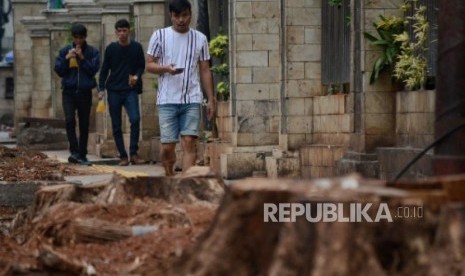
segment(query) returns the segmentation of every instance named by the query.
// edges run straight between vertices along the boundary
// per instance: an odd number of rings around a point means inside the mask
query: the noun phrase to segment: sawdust
[[[100,187],[89,188],[83,193],[68,193],[74,185],[68,184],[53,185],[53,183],[63,183],[64,176],[73,175],[89,174],[89,170],[83,170],[78,166],[62,164],[55,160],[47,158],[43,153],[20,148],[9,148],[0,146],[0,181],[13,182],[46,180],[55,188],[45,194],[45,200],[51,194],[51,199],[43,204],[38,202],[37,193],[34,205],[27,208],[12,208],[5,206],[0,207],[0,275],[44,273],[48,275],[56,273],[64,275],[74,274],[105,275],[135,274],[142,275],[166,275],[171,273],[173,267],[179,260],[187,248],[191,247],[205,231],[214,217],[218,204],[219,197],[217,192],[222,190],[222,184],[211,191],[212,180],[207,180],[202,188],[202,183],[194,184],[189,180],[174,180],[180,187],[172,190],[176,197],[157,198],[156,194],[149,196],[144,192],[137,190],[137,180],[118,177]],[[98,233],[82,233],[82,225],[94,225],[104,225],[108,230],[92,229]],[[113,202],[101,202],[101,194],[109,195],[113,190],[117,190],[120,197],[112,197]],[[178,201],[188,189],[197,189],[183,200]],[[167,187],[179,187],[170,184],[169,180],[157,179],[153,180],[168,183]],[[150,187],[152,179],[146,179],[142,186]],[[121,193],[131,192],[132,187],[139,192],[126,196]],[[135,229],[152,229],[147,232],[130,232]],[[58,191],[54,194],[55,189],[60,190],[61,186],[67,193]],[[215,202],[207,202],[214,198]]]
[[[84,172],[73,168],[69,165],[60,163],[56,160],[50,159],[44,154],[40,152],[28,150],[24,148],[11,148],[0,146],[0,181],[20,181],[43,180],[47,180],[64,181],[64,176],[75,175],[82,175]]]

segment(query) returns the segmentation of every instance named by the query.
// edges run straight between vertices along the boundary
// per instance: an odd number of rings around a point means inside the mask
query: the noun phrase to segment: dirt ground
[[[425,210],[425,217],[419,220],[402,220],[389,224],[332,224],[318,223],[266,224],[262,220],[263,202],[306,202],[320,202],[326,198],[330,202],[345,199],[349,202],[356,199],[360,202],[387,202],[396,210],[407,203],[420,202],[418,197],[398,197],[400,191],[388,193],[386,187],[369,181],[360,187],[360,195],[342,188],[342,179],[335,179],[331,189],[291,179],[283,179],[260,181],[252,178],[227,188],[221,179],[204,171],[205,167],[199,167],[191,174],[173,177],[148,177],[126,178],[116,175],[107,183],[84,185],[68,184],[63,181],[65,175],[80,175],[79,166],[70,166],[48,159],[40,153],[19,149],[0,148],[0,179],[5,180],[0,185],[20,185],[23,180],[48,180],[36,193],[32,205],[24,208],[12,208],[0,205],[0,275],[231,275],[267,275],[266,271],[276,270],[274,275],[310,275],[301,271],[313,271],[320,275],[464,275],[465,206],[456,202],[447,205],[447,193],[437,183],[455,183],[463,188],[464,179],[451,177],[425,183],[419,187],[431,187],[426,198],[425,191],[415,190]],[[217,212],[221,201],[221,212]]]
[[[182,259],[184,254],[201,236],[210,224],[218,207],[219,197],[210,202],[204,198],[213,198],[208,190],[202,195],[195,191],[183,197],[182,193],[190,193],[189,189],[203,181],[178,180],[168,187],[180,187],[172,192],[178,197],[159,197],[160,192],[147,197],[147,192],[140,192],[136,182],[126,183],[124,179],[116,177],[110,182],[78,192],[73,185],[58,185],[36,197],[34,205],[27,208],[18,208],[0,207],[0,275],[43,273],[58,273],[64,275],[80,274],[95,275],[137,274],[142,275],[172,275],[172,270]],[[63,180],[64,175],[78,175],[82,173],[72,167],[48,159],[43,154],[22,149],[11,149],[0,147],[0,180],[9,181],[42,180]],[[165,181],[160,178],[153,180],[149,178],[143,186],[152,191],[151,181]],[[212,180],[204,180],[211,184]]]
[[[18,181],[41,180],[64,180],[64,176],[71,175],[81,175],[83,172],[72,168],[55,160],[48,159],[46,155],[40,152],[32,151],[22,148],[11,148],[0,146],[0,181]]]

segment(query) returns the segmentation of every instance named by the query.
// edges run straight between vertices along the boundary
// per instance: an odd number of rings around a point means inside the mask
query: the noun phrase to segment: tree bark
[[[383,187],[380,182],[364,181],[353,177],[337,179],[319,180],[308,183],[295,180],[250,179],[234,184],[222,203],[211,226],[200,243],[184,256],[179,269],[173,271],[173,275],[228,275],[232,270],[237,275],[385,275],[395,272],[405,271],[423,266],[426,252],[418,248],[428,248],[437,223],[435,219],[400,219],[394,217],[396,209],[401,206],[424,204],[421,200],[412,199],[407,192],[397,189]],[[373,204],[368,213],[371,218],[375,218],[379,206],[383,203],[387,203],[393,222],[382,220],[378,222],[361,221],[357,222],[310,222],[303,216],[297,217],[295,222],[264,222],[264,203],[297,203],[308,204],[312,207],[324,203],[342,204],[344,217],[348,217],[353,204]],[[315,209],[311,209],[310,213],[315,217]]]

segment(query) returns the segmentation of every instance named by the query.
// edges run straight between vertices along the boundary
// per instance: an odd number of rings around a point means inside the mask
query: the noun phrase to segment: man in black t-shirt
[[[126,166],[130,163],[135,164],[144,164],[146,161],[137,156],[140,128],[139,94],[142,92],[142,82],[141,77],[145,69],[145,56],[141,44],[130,39],[130,23],[125,19],[120,19],[115,24],[115,31],[118,41],[110,43],[105,49],[103,66],[100,71],[99,84],[100,92],[98,97],[103,97],[104,91],[107,91],[109,111],[112,122],[112,127],[114,140],[119,153],[120,160],[119,165]],[[126,110],[130,123],[130,138],[129,157],[124,146],[124,142],[122,128],[122,109],[123,105]]]

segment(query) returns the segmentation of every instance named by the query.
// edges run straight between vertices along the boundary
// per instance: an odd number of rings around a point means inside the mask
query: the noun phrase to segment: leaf
[[[371,41],[376,41],[379,39],[374,36],[366,32],[364,32],[364,36]]]
[[[373,66],[372,72],[370,76],[370,84],[372,84],[378,79],[379,73],[380,67],[379,69],[380,60],[382,60],[382,57],[378,57],[375,62]]]
[[[386,59],[388,64],[392,64],[393,63],[394,51],[392,48],[388,48],[387,50],[386,48]]]
[[[384,40],[380,40],[373,42],[374,45],[378,45],[379,46],[384,45],[388,45],[389,43],[388,41]]]
[[[380,57],[375,61],[374,65],[375,71],[379,71],[378,72],[384,67],[384,60],[385,60],[383,56],[381,57]]]

